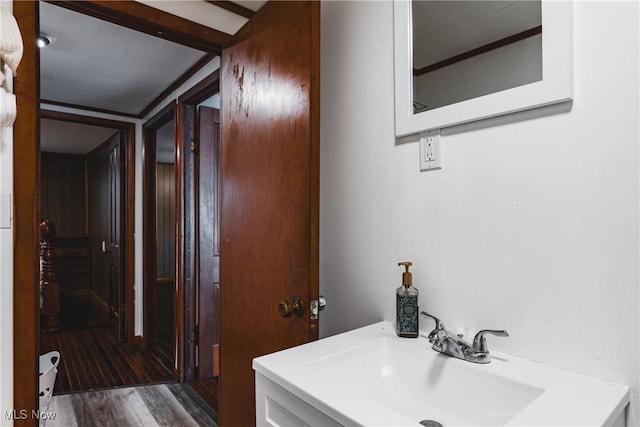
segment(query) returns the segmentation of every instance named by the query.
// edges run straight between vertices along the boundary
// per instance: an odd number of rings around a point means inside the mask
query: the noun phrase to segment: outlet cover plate
[[[442,154],[440,144],[441,136],[439,128],[431,131],[421,133],[419,141],[420,151],[420,170],[422,171],[437,170],[442,168]]]

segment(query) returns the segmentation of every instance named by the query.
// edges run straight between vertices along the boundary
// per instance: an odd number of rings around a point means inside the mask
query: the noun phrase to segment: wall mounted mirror
[[[532,0],[500,1],[477,1],[394,0],[395,92],[396,136],[403,136],[570,100],[572,95],[571,5],[569,1]]]

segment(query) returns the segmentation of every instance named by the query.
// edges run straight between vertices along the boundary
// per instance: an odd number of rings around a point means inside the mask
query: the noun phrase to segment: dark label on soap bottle
[[[418,317],[417,296],[404,296],[396,294],[397,302],[397,335],[404,337],[418,337]]]

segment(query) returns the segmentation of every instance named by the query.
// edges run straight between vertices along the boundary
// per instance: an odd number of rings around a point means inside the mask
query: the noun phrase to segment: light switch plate
[[[12,208],[11,201],[11,194],[7,193],[0,193],[0,229],[10,229],[11,227]]]

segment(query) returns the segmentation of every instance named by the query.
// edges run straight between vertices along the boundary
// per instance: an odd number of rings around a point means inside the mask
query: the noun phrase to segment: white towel
[[[12,127],[16,118],[17,109],[16,106],[16,97],[12,94],[5,91],[4,88],[0,88],[0,128]]]
[[[0,2],[0,60],[5,62],[9,67],[15,76],[19,64],[22,58],[23,50],[23,44],[20,32],[16,20],[5,2]]]

